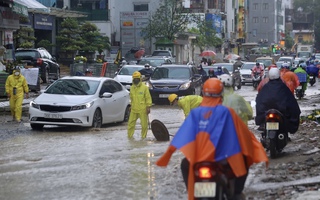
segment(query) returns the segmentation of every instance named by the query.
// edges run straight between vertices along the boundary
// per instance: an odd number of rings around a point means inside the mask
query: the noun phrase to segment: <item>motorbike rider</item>
[[[265,113],[270,109],[276,109],[282,113],[285,118],[285,127],[287,128],[286,132],[295,133],[298,129],[300,121],[300,114],[301,112],[297,101],[294,96],[286,85],[280,78],[280,72],[278,68],[271,68],[268,74],[269,78],[269,82],[263,86],[256,98],[256,114],[255,121],[256,125],[260,125],[261,129],[265,123]]]
[[[237,57],[236,61],[233,65],[233,70],[240,69],[243,64],[242,60],[241,62],[241,57],[239,57],[241,56]]]
[[[269,77],[267,76],[261,80],[257,88],[257,91],[260,92],[261,88],[269,81]],[[273,64],[272,64],[268,67],[268,71],[272,68],[277,68],[277,66]]]
[[[299,81],[302,86],[303,94],[304,92],[304,90],[305,92],[307,88],[307,84],[309,81],[309,77],[306,71],[306,67],[307,67],[305,63],[301,63],[294,71],[295,75],[296,73],[299,79]],[[301,74],[304,75],[305,73],[306,78],[301,76]]]
[[[203,68],[202,64],[199,64],[197,68],[199,73],[202,77],[202,82],[204,83],[207,79],[208,77],[206,72]]]
[[[313,76],[315,78],[317,77],[319,72],[319,67],[318,69],[317,65],[314,64],[314,60],[310,60],[309,64],[306,68],[306,71],[309,76]]]
[[[290,71],[290,67],[289,64],[285,63],[284,63],[281,65],[280,76],[283,81],[287,86],[294,95],[295,88],[296,89],[300,84],[299,79],[297,75],[294,72]]]
[[[217,75],[216,77],[214,69],[210,68],[208,71],[208,77],[211,78],[217,78]]]
[[[93,76],[93,74],[91,70],[90,69],[86,69],[85,74],[85,76]]]
[[[150,78],[153,72],[153,70],[151,68],[149,63],[146,63],[145,66],[145,68],[138,71],[142,74],[140,75],[144,75],[146,79]]]
[[[254,77],[254,74],[257,72],[262,78],[263,76],[264,71],[259,62],[255,63],[257,64],[252,68],[252,71],[251,76]]]
[[[253,113],[251,105],[241,96],[236,93],[234,93],[234,89],[233,87],[234,83],[233,79],[230,75],[226,74],[222,74],[224,75],[219,76],[219,80],[223,83],[224,87],[223,98],[223,105],[229,107],[233,108],[238,115],[246,125],[248,124],[248,120],[252,119],[253,115]]]
[[[217,70],[215,74],[216,76],[220,76],[220,75],[224,74],[224,73],[221,66],[219,66],[218,65]]]
[[[175,94],[170,94],[168,98],[169,101],[171,105],[175,105],[177,104],[181,109],[182,107],[185,117],[187,117],[188,116],[191,110],[192,109],[198,107],[202,101],[202,97],[197,95],[190,95],[183,97],[179,99],[177,95]]]
[[[228,163],[236,177],[234,182],[235,186],[235,196],[238,198],[243,196],[242,191],[243,191],[249,167],[254,163],[263,162],[268,162],[267,156],[262,144],[258,141],[254,135],[243,122],[233,109],[222,105],[223,84],[218,78],[210,78],[204,83],[203,90],[203,100],[200,106],[192,110],[179,129],[172,140],[167,150],[156,162],[157,165],[163,167],[167,166],[173,153],[178,149],[183,153],[185,157],[181,163],[181,169],[184,181],[188,190],[188,200],[194,199],[194,180],[193,167],[195,163],[203,161],[219,162],[224,160]],[[220,144],[217,146],[214,144]]]

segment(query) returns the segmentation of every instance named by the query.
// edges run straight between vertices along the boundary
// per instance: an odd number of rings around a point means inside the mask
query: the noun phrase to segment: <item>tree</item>
[[[80,28],[80,35],[81,37],[84,41],[84,45],[81,50],[88,52],[91,52],[98,51],[100,56],[104,49],[106,49],[110,50],[110,42],[109,38],[105,36],[101,36],[101,35],[99,32],[99,30],[96,25],[89,22],[85,22]]]
[[[291,37],[289,32],[286,32],[285,37],[285,45],[286,49],[289,49],[290,50],[294,44],[294,41],[292,37]]]
[[[174,40],[177,33],[185,31],[188,24],[190,20],[189,18],[191,14],[189,13],[183,13],[184,9],[182,6],[177,3],[177,0],[164,0],[154,14],[150,17],[148,25],[142,29],[142,33],[144,33],[144,39],[148,39],[160,37],[165,38],[171,41]]]
[[[80,32],[80,27],[79,23],[76,19],[72,18],[66,18],[61,24],[61,29],[58,34],[57,39],[58,42],[61,49],[62,50],[73,51],[80,50],[85,44],[85,43],[81,37]]]
[[[197,20],[198,27],[196,28],[191,28],[189,31],[189,32],[197,34],[196,40],[194,41],[194,45],[198,46],[199,47],[201,52],[207,48],[212,47],[220,46],[222,44],[222,40],[216,36],[216,30],[213,28],[211,19],[207,21],[199,18]]]
[[[33,36],[34,30],[32,28],[26,27],[20,27],[20,29],[18,29],[14,35],[14,43],[16,46],[16,48],[32,48],[34,45],[34,41],[37,39]]]

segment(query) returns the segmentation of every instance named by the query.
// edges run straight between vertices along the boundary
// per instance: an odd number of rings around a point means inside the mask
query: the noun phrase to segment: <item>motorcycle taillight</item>
[[[274,118],[275,117],[273,113],[269,113],[271,114],[268,114],[268,118]]]
[[[37,61],[37,65],[42,65],[43,64],[43,60],[40,58],[38,58]]]
[[[200,167],[198,171],[199,171],[199,177],[202,178],[211,178],[212,177],[211,170],[209,167]]]

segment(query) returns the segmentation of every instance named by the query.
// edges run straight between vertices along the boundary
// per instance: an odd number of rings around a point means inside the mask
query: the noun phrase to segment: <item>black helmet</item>
[[[260,63],[258,62],[256,62],[256,66],[260,66]]]
[[[150,64],[148,63],[146,63],[145,66],[145,68],[150,68]]]

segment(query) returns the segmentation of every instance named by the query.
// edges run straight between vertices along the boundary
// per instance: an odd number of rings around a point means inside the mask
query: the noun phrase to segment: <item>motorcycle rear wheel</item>
[[[272,139],[270,139],[270,144],[269,148],[270,152],[270,156],[271,158],[275,158],[276,156],[277,151],[276,150],[276,141]]]

